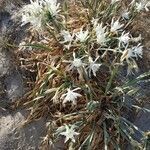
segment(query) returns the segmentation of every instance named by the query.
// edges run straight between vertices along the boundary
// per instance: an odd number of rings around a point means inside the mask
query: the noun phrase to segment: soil
[[[43,119],[39,120],[28,125],[24,127],[22,127],[23,124],[28,115],[28,111],[23,109],[12,110],[11,106],[14,101],[22,99],[20,98],[24,95],[25,91],[22,72],[17,64],[17,60],[15,54],[15,48],[7,47],[8,42],[13,44],[18,45],[25,36],[26,34],[25,30],[26,26],[22,27],[21,28],[19,20],[15,15],[18,10],[18,7],[26,1],[20,1],[9,1],[1,0],[0,3],[0,60],[0,150],[37,150],[39,146],[41,139],[44,135],[45,130],[45,120]]]

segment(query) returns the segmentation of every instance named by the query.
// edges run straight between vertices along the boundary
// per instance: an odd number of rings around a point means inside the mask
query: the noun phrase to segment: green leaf
[[[109,134],[107,132],[106,125],[107,124],[103,123],[104,135],[104,142],[105,146],[104,144],[104,150],[108,150],[108,146],[109,138]]]
[[[111,75],[106,87],[105,94],[107,94],[107,93],[111,87],[113,80],[118,70],[118,67],[117,67],[113,69],[111,73]]]
[[[132,86],[140,82],[145,82],[150,80],[150,71],[147,72],[142,74],[136,78],[127,82],[123,87]],[[146,78],[149,77],[149,79],[143,79]]]
[[[128,120],[122,117],[120,119],[124,122],[125,122],[131,126],[133,127],[131,128],[133,128],[139,132],[143,135],[144,135],[144,132],[141,130],[131,122]]]
[[[31,47],[33,48],[45,50],[52,51],[52,49],[42,44],[32,44],[28,43],[30,44],[26,44],[22,46]]]
[[[94,134],[94,130],[92,133],[88,135],[86,139],[84,141],[79,148],[79,150],[82,150],[83,147],[83,150],[86,146],[86,150],[93,150],[91,148],[91,144]]]
[[[150,109],[144,108],[142,108],[136,105],[133,105],[131,106],[137,109],[144,111],[142,112],[146,112],[150,113]]]

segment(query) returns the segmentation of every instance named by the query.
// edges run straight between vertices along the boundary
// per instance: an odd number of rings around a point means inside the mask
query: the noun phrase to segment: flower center
[[[82,66],[82,62],[81,59],[76,59],[78,58],[74,59],[73,64],[75,67],[81,67]]]

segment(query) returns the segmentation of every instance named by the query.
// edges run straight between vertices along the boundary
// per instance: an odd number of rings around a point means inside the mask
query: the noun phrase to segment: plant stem
[[[105,97],[106,96],[108,92],[111,87],[113,80],[115,76],[118,71],[118,66],[116,67],[112,70],[110,78],[106,87],[105,93]]]

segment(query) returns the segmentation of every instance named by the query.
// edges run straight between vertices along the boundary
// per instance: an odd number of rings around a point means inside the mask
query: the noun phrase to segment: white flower
[[[22,25],[24,25],[28,23],[32,23],[31,24],[33,27],[34,28],[38,30],[39,29],[42,27],[42,17],[40,14],[38,17],[33,15],[26,14],[22,14]]]
[[[91,78],[91,71],[95,77],[96,76],[96,72],[97,72],[101,65],[101,64],[96,63],[96,61],[97,61],[99,57],[96,58],[94,62],[92,58],[93,57],[89,57],[89,66],[86,68],[89,69],[89,75]]]
[[[77,102],[76,101],[77,98],[83,96],[80,94],[75,92],[73,92],[78,90],[81,88],[75,88],[74,90],[70,90],[70,89],[71,88],[67,89],[67,93],[63,94],[61,97],[61,99],[64,99],[63,101],[63,105],[64,104],[68,102],[72,102],[74,106],[75,105],[76,105]],[[66,98],[64,98],[64,97],[65,97]]]
[[[22,13],[22,25],[29,23],[31,23],[32,26],[37,30],[41,29],[43,22],[47,21],[46,20],[46,17],[45,17],[48,10],[50,12],[51,16],[57,16],[58,12],[60,11],[59,8],[59,4],[60,6],[59,2],[57,5],[57,0],[34,0],[36,1],[30,0],[30,4],[24,6],[21,11]]]
[[[83,66],[83,64],[81,58],[77,58],[75,57],[75,53],[73,53],[73,56],[74,60],[72,61],[72,65],[75,67],[79,68]]]
[[[121,61],[125,60],[123,59],[129,60],[130,57],[131,59],[134,58],[138,59],[138,57],[142,58],[143,52],[143,46],[141,46],[140,42],[138,45],[131,48],[126,49],[123,53],[121,57]]]
[[[124,60],[128,61],[130,57],[131,59],[132,55],[132,49],[130,47],[129,49],[125,49],[123,52],[121,57],[120,60],[122,63]]]
[[[75,58],[73,62],[72,61],[73,66],[78,68],[81,67],[82,67],[82,62],[80,58]]]
[[[146,0],[142,0],[140,3],[136,2],[135,5],[137,11],[139,12],[145,9],[147,11],[149,11],[148,7],[150,6],[150,2],[149,2]]]
[[[97,40],[97,44],[98,43],[102,45],[106,45],[105,44],[107,40],[106,36],[107,34],[107,32],[105,32],[106,27],[102,27],[102,23],[100,24],[98,24],[95,28]]]
[[[111,0],[111,4],[113,4],[121,0]]]
[[[74,34],[71,35],[69,32],[70,31],[62,30],[60,34],[63,36],[64,40],[62,43],[71,42],[72,42],[73,38],[74,38]]]
[[[100,45],[105,45],[106,41],[107,41],[106,36],[106,34],[102,34],[100,35],[101,34],[97,35],[97,43],[102,44]]]
[[[84,66],[86,64],[82,62],[82,58],[86,57],[84,56],[81,58],[76,58],[74,51],[73,53],[73,60],[68,60],[70,61],[64,60],[63,62],[67,63],[71,63],[70,64],[67,70],[69,71],[73,69],[74,67],[78,69]]]
[[[64,136],[65,136],[65,143],[69,140],[70,140],[75,143],[75,136],[79,135],[79,133],[74,131],[76,130],[74,129],[75,127],[73,124],[70,128],[68,125],[65,125],[65,127],[66,131],[61,133],[60,134]]]
[[[126,58],[128,59],[133,57],[134,55],[133,54],[133,50],[134,49],[130,48],[127,50],[127,54]]]
[[[142,58],[143,52],[143,46],[141,46],[140,42],[138,45],[133,47],[132,50],[133,48],[133,57],[136,57],[137,60],[138,57]]]
[[[26,10],[29,10],[29,8],[35,13],[41,12],[42,10],[41,11],[42,7],[42,4],[40,0],[34,0],[36,1],[30,0],[30,4],[29,4],[24,7],[28,9]]]
[[[144,4],[142,2],[138,3],[136,1],[135,7],[136,5],[136,10],[139,12],[144,9]]]
[[[52,16],[57,16],[60,11],[60,3],[57,3],[57,0],[43,0],[43,3],[47,11],[48,10]]]
[[[124,26],[124,24],[120,24],[119,22],[119,18],[118,20],[114,22],[114,17],[111,22],[111,27],[110,31],[113,32],[117,32],[117,30],[118,30]]]
[[[99,19],[92,18],[91,22],[95,28],[97,26],[98,22]]]
[[[79,40],[80,42],[84,42],[88,39],[89,35],[88,37],[89,31],[88,30],[84,31],[83,31],[82,27],[80,30],[81,31],[76,33],[77,40]]]
[[[30,24],[34,27],[32,28],[39,29],[40,29],[42,25],[43,12],[42,7],[41,1],[37,0],[33,2],[34,1],[30,0],[30,4],[26,5],[21,9],[22,15],[22,25],[24,25],[28,23],[32,23]]]
[[[129,19],[129,17],[130,11],[127,11],[127,10],[123,12],[121,16],[122,16],[123,19]]]
[[[97,27],[96,25],[95,30],[97,35],[100,34],[104,34],[106,29],[106,27],[102,27],[102,22],[101,24],[97,24]]]
[[[68,32],[70,31],[62,30],[60,34],[63,36],[64,40],[64,41],[59,42],[63,44],[64,43],[70,42],[66,45],[64,45],[65,48],[70,49],[71,45],[72,42],[74,37],[74,32],[72,35]]]
[[[119,47],[121,43],[126,44],[128,44],[130,39],[129,35],[129,31],[128,33],[124,33],[124,31],[118,39],[119,41]]]

